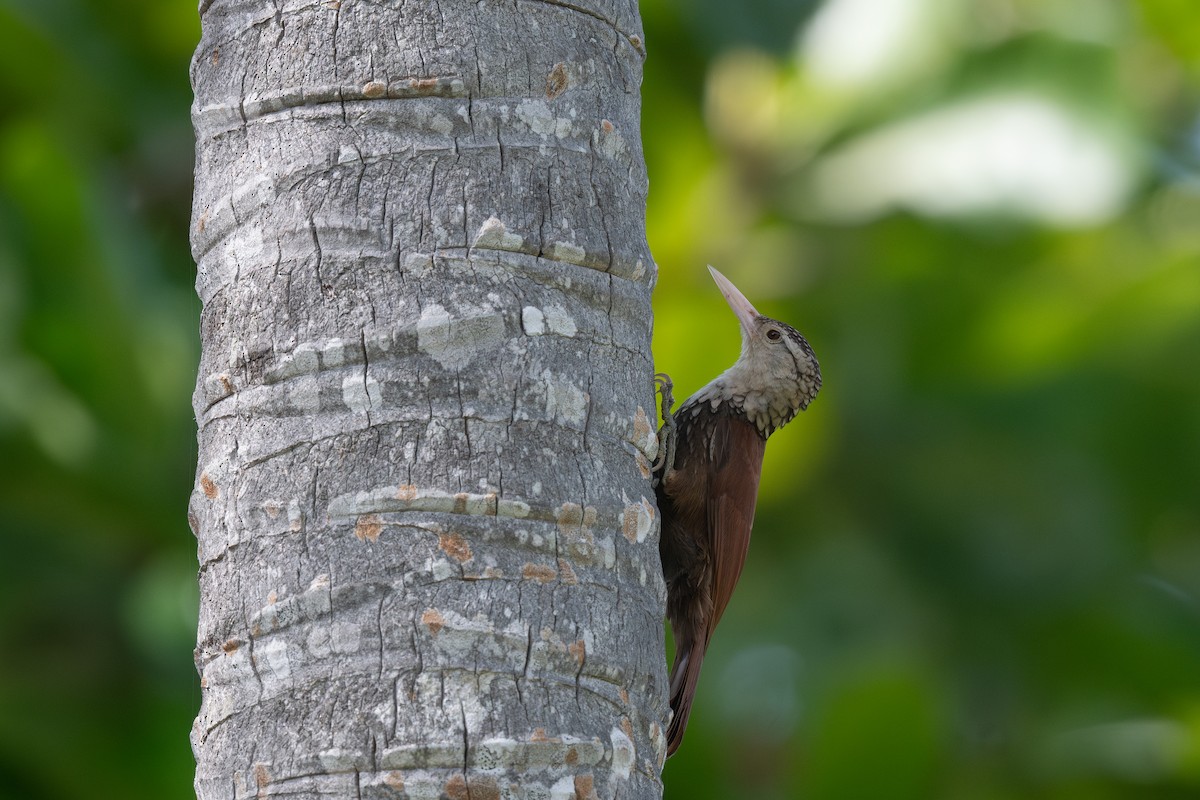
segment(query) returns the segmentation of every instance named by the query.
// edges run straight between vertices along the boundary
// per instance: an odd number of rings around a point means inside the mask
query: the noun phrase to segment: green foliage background
[[[1123,800],[1200,797],[1200,6],[1191,0],[907,0],[917,23],[887,46],[870,74],[839,80],[817,51],[831,8],[800,0],[645,0],[644,136],[651,183],[648,232],[660,269],[655,356],[686,396],[736,357],[736,327],[702,266],[715,263],[765,311],[801,327],[822,359],[826,387],[811,409],[770,443],[751,560],[707,662],[687,744],[666,769],[667,797]],[[187,732],[200,697],[193,666],[195,551],[184,513],[194,469],[193,387],[198,315],[187,236],[192,160],[187,63],[199,33],[194,4],[153,0],[0,0],[0,797],[24,798],[188,798],[192,790]],[[1068,153],[1100,155],[1117,182],[1090,184],[1068,170],[1042,189],[1092,210],[1063,216],[1020,182],[1028,158],[1000,150],[941,174],[928,161],[960,152],[962,137],[924,154],[901,148],[892,133],[976,99],[1034,96],[1079,124]],[[883,140],[884,167],[838,169]],[[880,0],[854,43],[892,25]],[[1017,152],[1040,152],[1036,128]],[[904,166],[907,190],[888,184]]]

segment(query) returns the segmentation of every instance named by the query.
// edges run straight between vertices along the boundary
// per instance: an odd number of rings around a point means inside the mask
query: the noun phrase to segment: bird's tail
[[[671,672],[670,687],[670,704],[673,714],[667,730],[667,758],[671,756],[678,750],[685,732],[703,661],[705,648],[701,642],[693,639],[679,643]]]

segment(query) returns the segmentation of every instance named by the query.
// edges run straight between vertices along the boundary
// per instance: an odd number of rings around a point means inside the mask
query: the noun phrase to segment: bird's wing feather
[[[709,441],[712,470],[709,481],[706,525],[712,557],[713,579],[712,599],[713,607],[707,633],[710,637],[725,610],[740,576],[748,549],[766,440],[752,424],[738,417],[726,416],[718,419]]]

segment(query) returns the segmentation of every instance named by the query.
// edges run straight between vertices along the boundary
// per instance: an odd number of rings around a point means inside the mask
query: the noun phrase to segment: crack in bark
[[[523,0],[526,2],[537,3],[561,8],[579,13],[585,15],[601,22],[609,27],[616,33],[628,40],[632,35],[628,34],[618,27],[615,21],[611,20],[600,13],[586,7],[560,0]]]

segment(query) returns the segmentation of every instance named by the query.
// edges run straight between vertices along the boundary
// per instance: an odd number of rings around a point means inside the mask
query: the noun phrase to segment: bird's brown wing
[[[709,440],[711,463],[714,468],[709,478],[706,526],[712,558],[713,579],[712,590],[713,611],[706,636],[710,638],[732,595],[741,573],[749,546],[765,444],[765,439],[752,424],[737,416],[720,417]]]

